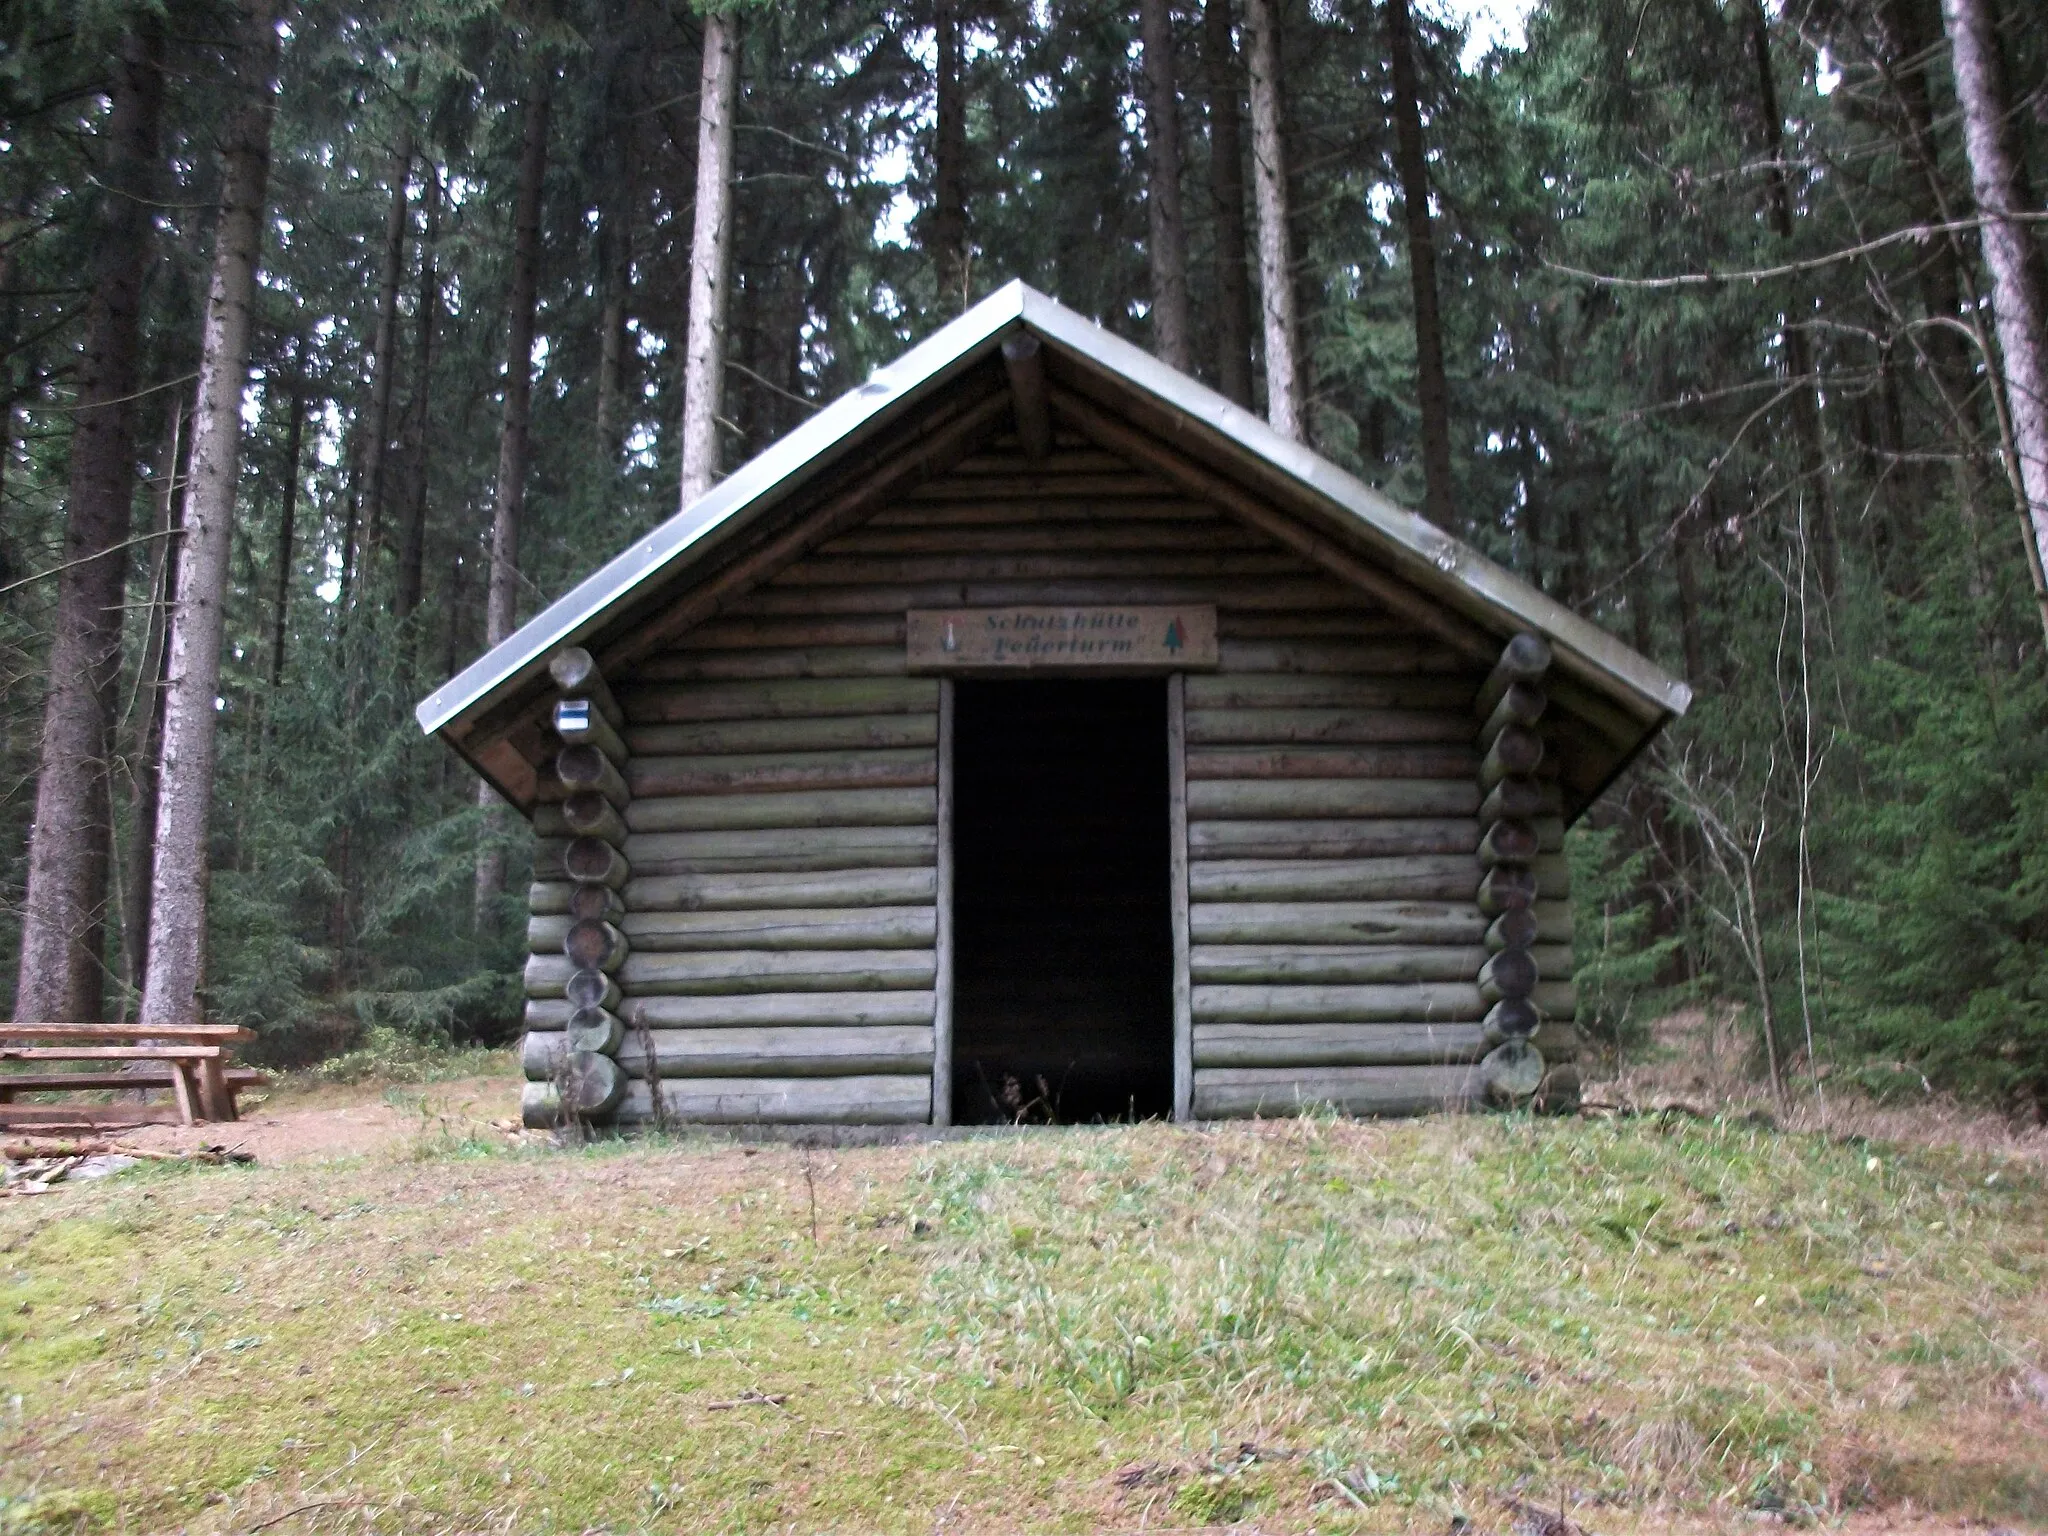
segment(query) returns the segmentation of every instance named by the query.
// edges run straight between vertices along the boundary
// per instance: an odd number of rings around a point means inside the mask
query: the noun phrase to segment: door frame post
[[[1186,774],[1185,675],[1176,671],[1167,678],[1167,702],[1170,838],[1170,895],[1173,959],[1173,1121],[1183,1124],[1192,1118],[1193,1074]]]
[[[951,1126],[953,1048],[953,883],[954,681],[950,678],[939,679],[937,759],[937,840],[935,870],[935,957],[931,1125],[942,1128]]]

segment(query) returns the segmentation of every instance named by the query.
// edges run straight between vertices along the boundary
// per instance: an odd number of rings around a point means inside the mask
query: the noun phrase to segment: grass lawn
[[[1505,1498],[1558,1508],[1593,1531],[1901,1508],[2032,1525],[2048,1514],[2048,1194],[2037,1166],[1966,1152],[1847,1144],[1740,1123],[1446,1118],[1384,1125],[1303,1118],[1192,1131],[1153,1125],[830,1152],[649,1140],[566,1151],[447,1139],[344,1162],[134,1174],[0,1205],[0,1530],[370,1531],[1152,1531],[1229,1524],[1264,1530],[1506,1529]]]

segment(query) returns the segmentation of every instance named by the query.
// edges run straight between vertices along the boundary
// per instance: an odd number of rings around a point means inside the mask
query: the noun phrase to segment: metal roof
[[[1004,335],[1021,326],[1087,367],[1149,397],[1179,419],[1310,497],[1420,590],[1454,595],[1460,607],[1505,634],[1528,629],[1545,635],[1578,676],[1654,718],[1683,714],[1692,690],[1622,642],[1301,444],[1282,436],[1255,415],[1021,282],[1013,280],[771,446],[584,580],[423,700],[415,710],[422,729],[430,735],[539,670],[559,647],[586,640],[621,601],[681,576],[718,534],[773,506],[790,490],[999,346]]]

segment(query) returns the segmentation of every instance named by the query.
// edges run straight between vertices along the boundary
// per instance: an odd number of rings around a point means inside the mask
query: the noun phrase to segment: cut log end
[[[1541,1022],[1540,1010],[1527,998],[1502,998],[1491,1007],[1483,1022],[1486,1041],[1491,1045],[1499,1045],[1515,1039],[1525,1040],[1535,1033]]]
[[[571,973],[565,985],[564,996],[573,1009],[600,1007],[613,1010],[618,1008],[622,996],[616,982],[602,971],[593,969],[578,969]]]
[[[559,1101],[564,1111],[580,1118],[593,1119],[605,1116],[617,1107],[626,1092],[626,1074],[612,1057],[592,1052],[571,1052],[564,1062],[558,1087]]]
[[[571,925],[563,941],[563,953],[580,970],[592,970],[609,973],[617,970],[624,962],[629,952],[629,946],[624,934],[610,923],[600,920],[580,920]]]
[[[586,648],[571,646],[559,650],[549,662],[550,677],[565,694],[580,694],[586,692],[599,674],[595,660]]]
[[[1519,1104],[1532,1098],[1544,1083],[1545,1065],[1541,1052],[1524,1038],[1512,1038],[1492,1050],[1483,1060],[1480,1068],[1488,1097],[1498,1103]]]
[[[609,1010],[599,1007],[577,1008],[568,1019],[566,1030],[566,1043],[570,1051],[616,1056],[624,1040],[625,1030],[622,1021]]]
[[[566,874],[578,883],[602,885],[612,889],[623,887],[630,873],[630,866],[622,853],[609,842],[599,837],[587,836],[576,838],[569,843],[563,855],[563,866]]]

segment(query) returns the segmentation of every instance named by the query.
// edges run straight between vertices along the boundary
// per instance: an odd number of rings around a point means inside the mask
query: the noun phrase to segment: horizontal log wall
[[[618,970],[621,1067],[630,1078],[620,1119],[891,1121],[929,1119],[935,987],[939,684],[904,667],[904,610],[970,604],[1215,603],[1222,664],[1185,680],[1190,984],[1197,1115],[1274,1112],[1320,1097],[1357,1110],[1408,1110],[1462,1098],[1479,1049],[1487,923],[1477,906],[1479,778],[1470,711],[1479,678],[1469,663],[1266,536],[1102,452],[1067,441],[1030,466],[1010,442],[976,455],[820,547],[611,679],[625,719],[624,883],[616,923],[632,951]],[[541,1080],[563,1048],[569,884],[547,880],[533,890],[528,1074]],[[1562,857],[1546,849],[1537,865],[1546,962],[1570,939]],[[558,868],[563,844],[543,837],[541,867]]]
[[[1200,1117],[1287,1113],[1321,1102],[1355,1113],[1406,1113],[1471,1101],[1484,1091],[1475,1069],[1485,1052],[1487,917],[1473,897],[1480,880],[1480,765],[1471,710],[1484,668],[1382,615],[1361,613],[1342,625],[1322,606],[1223,614],[1218,672],[1187,679],[1187,786],[1194,1085],[1193,1112]],[[1551,818],[1536,859],[1538,953],[1546,976],[1570,976],[1570,917],[1555,786],[1544,799]],[[1541,1048],[1558,1060],[1575,1053],[1570,1025],[1545,1030]],[[1538,1000],[1569,1020],[1570,983],[1542,987]]]

